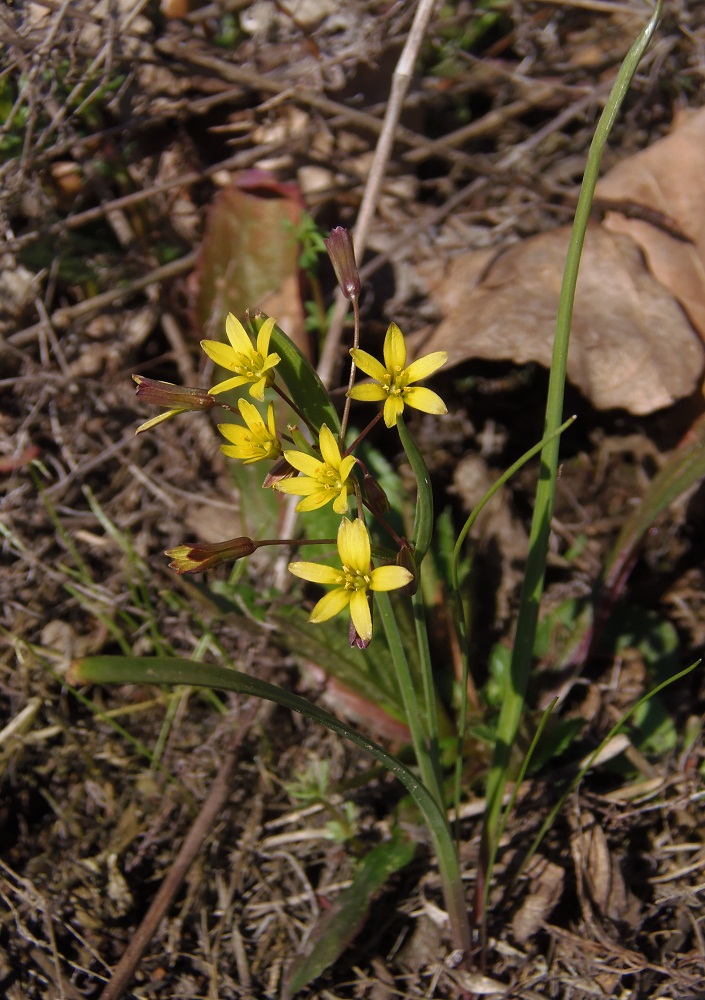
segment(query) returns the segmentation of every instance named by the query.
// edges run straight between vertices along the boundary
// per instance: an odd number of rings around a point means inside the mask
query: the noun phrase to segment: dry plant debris
[[[2,6],[0,93],[0,528],[0,781],[0,992],[10,1000],[97,997],[165,877],[226,755],[244,708],[189,692],[93,691],[82,702],[62,684],[71,657],[99,651],[171,651],[225,659],[295,686],[299,675],[256,625],[220,615],[217,597],[169,575],[161,552],[183,538],[186,524],[206,535],[240,516],[214,430],[206,420],[175,425],[147,442],[133,437],[144,414],[132,397],[130,371],[205,386],[209,375],[198,367],[189,283],[211,204],[238,172],[257,166],[297,185],[320,227],[353,223],[381,122],[394,60],[411,22],[412,4],[356,1],[307,7],[243,0],[160,10],[152,3],[41,0]],[[702,713],[702,689],[695,685],[668,705],[687,741],[652,761],[657,774],[635,785],[589,781],[574,805],[595,817],[604,838],[581,867],[573,859],[567,822],[561,819],[543,847],[546,868],[494,889],[491,969],[466,980],[443,964],[443,931],[428,929],[426,915],[438,916],[438,881],[422,860],[384,896],[355,950],[324,977],[310,996],[458,996],[463,989],[510,997],[696,997],[705,990],[702,908],[702,737],[692,719]],[[471,45],[457,41],[476,20],[464,0],[437,13],[429,30],[429,51],[413,83],[369,240],[370,316],[388,312],[411,331],[439,318],[418,277],[421,263],[514,244],[568,222],[595,115],[642,13],[640,4],[517,2],[499,6],[500,21]],[[153,938],[128,997],[237,997],[276,995],[286,963],[350,875],[350,858],[323,836],[324,818],[295,808],[283,787],[312,757],[330,760],[332,778],[360,808],[362,836],[374,842],[397,790],[386,782],[366,783],[367,762],[325,735],[280,712],[271,727],[250,733],[228,801],[180,898]],[[698,405],[696,397],[654,418],[585,412],[586,429],[566,458],[551,593],[582,589],[653,465],[646,444],[664,451],[686,429]],[[449,385],[453,407],[446,438],[427,441],[428,458],[451,479],[460,458],[475,449],[493,470],[507,465],[531,434],[541,386],[508,377],[505,368],[465,361]],[[674,2],[615,135],[612,166],[666,135],[675,105],[697,108],[704,103],[705,8],[695,2]],[[702,644],[702,501],[695,494],[651,538],[636,590],[641,598],[669,612],[688,650]],[[652,204],[700,246],[698,140],[649,172],[694,170],[683,190],[685,220],[671,200]],[[523,849],[545,813],[552,789],[538,777],[508,832],[507,860]],[[702,357],[696,343],[685,380],[668,365],[632,407],[636,414],[693,390]],[[623,923],[604,887],[608,876],[639,897],[641,924]],[[499,615],[488,609],[481,645],[502,637],[513,593],[507,591]],[[463,824],[470,889],[477,855],[476,810]],[[520,480],[504,500],[510,525],[526,516],[526,493]],[[681,301],[695,324],[699,295],[691,279]],[[490,581],[492,542],[479,567]],[[405,949],[418,929],[419,962]],[[274,822],[290,836],[272,844]],[[532,878],[543,903],[531,910]]]

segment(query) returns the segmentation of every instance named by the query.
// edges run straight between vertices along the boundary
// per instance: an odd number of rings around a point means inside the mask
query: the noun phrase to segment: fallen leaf
[[[598,409],[623,408],[640,415],[656,411],[695,391],[705,356],[704,349],[676,301],[646,270],[638,247],[629,238],[592,224],[588,229],[577,288],[568,363],[568,377]],[[493,263],[479,285],[466,275],[476,273],[475,254],[455,258],[441,288],[432,290],[447,312],[436,330],[416,348],[423,353],[446,350],[451,365],[475,358],[550,365],[561,284],[571,227],[564,227],[512,245]]]
[[[536,856],[527,875],[532,879],[529,893],[523,904],[512,920],[512,930],[514,939],[519,945],[523,945],[531,939],[537,931],[541,929],[551,912],[560,901],[562,895],[565,877],[564,869],[542,857]]]
[[[598,184],[597,197],[613,200],[626,200],[661,214],[674,223],[692,243],[677,238],[652,223],[613,212],[609,212],[604,224],[612,231],[628,234],[643,250],[652,274],[677,298],[701,337],[705,340],[705,108],[694,113],[679,116],[670,135],[614,167]]]

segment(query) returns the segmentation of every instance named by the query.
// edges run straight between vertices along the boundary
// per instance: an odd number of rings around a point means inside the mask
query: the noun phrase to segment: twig
[[[393,75],[388,105],[368,178],[354,231],[355,248],[358,260],[362,260],[372,220],[391,153],[399,119],[411,79],[414,64],[433,10],[435,0],[419,0],[418,7],[406,42]],[[347,301],[339,291],[318,370],[324,385],[331,386],[347,307]]]
[[[233,745],[223,761],[199,814],[188,833],[166,877],[135,934],[115,969],[112,977],[100,996],[100,1000],[118,1000],[128,985],[141,958],[179,890],[190,868],[212,830],[216,819],[231,791],[231,781],[242,743],[261,708],[259,703],[252,703],[242,719],[233,739]]]

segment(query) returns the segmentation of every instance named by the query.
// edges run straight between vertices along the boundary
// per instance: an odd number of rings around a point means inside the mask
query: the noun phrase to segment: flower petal
[[[262,373],[268,371],[276,366],[281,360],[280,355],[274,353],[264,356],[263,357],[263,361],[261,369]]]
[[[327,565],[303,561],[290,563],[288,567],[289,571],[294,575],[310,582],[318,583],[328,585],[336,585],[340,584],[342,577],[341,571]]]
[[[255,406],[245,399],[239,399],[237,404],[241,415],[251,432],[257,434],[261,434],[262,430],[266,429],[264,423],[258,410]]]
[[[317,459],[303,452],[294,450],[285,450],[284,456],[293,467],[299,471],[309,476],[318,477],[322,468],[322,463]]]
[[[249,381],[245,376],[234,376],[212,387],[209,391],[210,394],[215,395],[243,385]]]
[[[264,400],[264,391],[266,387],[266,378],[262,377],[250,387],[249,393],[251,396],[261,402]]]
[[[296,508],[297,512],[306,512],[318,509],[322,507],[330,501],[332,495],[330,491],[321,490],[308,496],[304,499],[300,501]]]
[[[329,429],[325,423],[321,427],[319,435],[319,444],[323,461],[327,465],[337,472],[341,463],[341,454],[336,440],[333,434]]]
[[[340,480],[344,483],[348,478],[356,462],[356,458],[351,455],[344,458],[340,464],[339,473]]]
[[[239,445],[250,439],[250,435],[244,426],[239,424],[230,423],[226,424],[218,424],[218,429],[225,438],[233,443]]]
[[[403,335],[399,327],[395,323],[391,323],[388,328],[385,338],[383,350],[385,365],[388,372],[393,373],[403,370],[406,364],[407,349]]]
[[[404,402],[410,406],[427,413],[436,414],[443,414],[447,413],[447,408],[440,396],[431,390],[423,387],[411,387],[404,392]]]
[[[313,494],[321,490],[321,485],[319,481],[311,477],[306,477],[302,476],[280,481],[273,487],[278,491],[289,495],[308,496]]]
[[[231,345],[234,351],[247,355],[253,355],[253,345],[242,323],[230,312],[226,319],[226,334]]]
[[[344,486],[336,497],[333,503],[333,509],[335,513],[343,515],[348,512],[348,491]]]
[[[388,429],[396,426],[397,419],[403,412],[406,393],[403,399],[401,395],[392,395],[388,396],[384,405],[384,422]]]
[[[257,351],[263,358],[267,358],[271,334],[276,322],[273,318],[268,318],[262,325],[257,336]],[[275,357],[279,360],[278,356]]]
[[[203,340],[200,345],[208,357],[221,367],[234,371],[238,371],[238,365],[232,348],[218,341],[210,340]]]
[[[314,607],[309,617],[309,622],[318,623],[328,620],[340,612],[349,604],[351,596],[353,592],[340,587],[323,596]]]
[[[367,529],[363,521],[359,517],[351,522],[345,517],[341,522],[338,533],[337,544],[342,564],[357,573],[366,574],[370,572],[370,541]]]
[[[382,364],[370,354],[360,349],[352,348],[350,353],[357,367],[366,374],[378,381],[382,381],[386,374],[386,370]]]
[[[406,569],[402,567],[394,565],[387,565],[375,568],[371,575],[371,580],[370,589],[376,591],[386,591],[396,589],[405,586],[413,579],[413,575]]]
[[[370,608],[366,590],[359,590],[352,593],[350,600],[350,613],[352,621],[360,637],[367,642],[371,639],[372,633],[372,621]]]
[[[447,352],[443,351],[435,352],[418,359],[408,366],[406,373],[407,383],[415,382],[423,379],[431,375],[446,363],[448,356]]]
[[[379,401],[386,400],[388,395],[387,391],[379,383],[364,383],[355,386],[348,391],[347,395],[352,399],[364,401]]]

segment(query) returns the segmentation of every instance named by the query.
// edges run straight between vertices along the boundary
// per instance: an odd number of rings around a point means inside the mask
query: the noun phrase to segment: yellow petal
[[[408,383],[419,381],[431,375],[446,363],[448,355],[446,351],[438,351],[420,358],[413,362],[406,370],[406,378]]]
[[[261,402],[264,400],[264,391],[266,387],[266,378],[263,377],[253,384],[248,393],[254,398]]]
[[[212,395],[216,395],[234,388],[236,388],[248,382],[247,378],[243,376],[235,376],[212,387],[208,392]]]
[[[314,493],[299,502],[296,508],[297,512],[306,512],[318,509],[322,507],[331,500],[331,492],[322,490]]]
[[[232,371],[238,371],[239,367],[236,360],[235,354],[232,348],[220,342],[211,340],[203,340],[200,345],[208,357],[221,367],[225,368]]]
[[[310,562],[301,561],[290,563],[288,567],[289,571],[296,576],[311,582],[327,585],[338,585],[341,581],[342,573],[333,567],[322,564]]]
[[[382,381],[386,374],[386,370],[380,362],[367,352],[359,349],[351,349],[350,353],[357,367],[366,374],[378,381]]]
[[[338,533],[337,544],[342,564],[355,572],[363,574],[370,573],[370,540],[365,524],[361,519],[357,518],[352,522],[345,517],[341,523]]]
[[[443,414],[447,413],[447,408],[440,396],[431,390],[423,387],[410,387],[404,393],[404,402],[410,406],[427,413],[436,414]]]
[[[399,588],[405,586],[413,579],[413,575],[406,569],[402,567],[394,565],[380,566],[372,571],[370,589],[377,591],[387,591]]]
[[[230,343],[235,351],[247,355],[252,355],[253,351],[252,343],[245,329],[240,321],[230,312],[226,319],[226,334]]]
[[[173,409],[158,415],[150,419],[143,423],[136,429],[135,434],[139,434],[180,413],[185,412],[185,409],[181,408],[182,409]]]
[[[393,373],[400,371],[405,367],[407,352],[405,341],[402,333],[400,329],[395,323],[391,323],[386,333],[383,350],[385,365],[388,372]]]
[[[257,351],[263,358],[267,358],[271,334],[276,322],[273,318],[268,318],[262,325],[257,336]],[[278,356],[276,356],[278,361]]]
[[[393,396],[391,395],[387,397],[384,407],[384,422],[388,429],[396,426],[397,418],[403,413],[405,395],[404,399],[398,395]]]
[[[230,423],[228,424],[219,424],[218,429],[225,438],[234,444],[241,445],[245,443],[250,438],[250,434],[242,425]]]
[[[296,477],[291,479],[282,480],[275,484],[274,488],[278,491],[289,495],[306,496],[320,490],[320,482],[309,477]]]
[[[350,600],[350,612],[351,618],[359,636],[365,641],[370,641],[372,634],[372,619],[366,590],[360,590],[352,593]]]
[[[247,425],[252,433],[261,434],[262,430],[266,430],[264,423],[257,408],[247,400],[243,399],[239,399],[237,404],[240,412]]]
[[[386,399],[388,395],[386,390],[382,386],[377,383],[364,383],[359,385],[354,386],[347,394],[351,399],[366,401],[381,401]]]
[[[333,469],[337,471],[341,463],[341,454],[336,439],[325,423],[321,427],[319,435],[319,444],[323,461]]]
[[[320,599],[313,609],[308,620],[313,623],[319,623],[328,620],[343,610],[349,603],[353,592],[340,587],[338,587]]]
[[[303,452],[294,450],[285,450],[284,456],[293,468],[309,476],[316,477],[319,475],[322,468],[322,463],[317,459]]]
[[[347,489],[343,487],[336,497],[333,503],[333,509],[335,513],[342,515],[348,513],[348,498]]]

